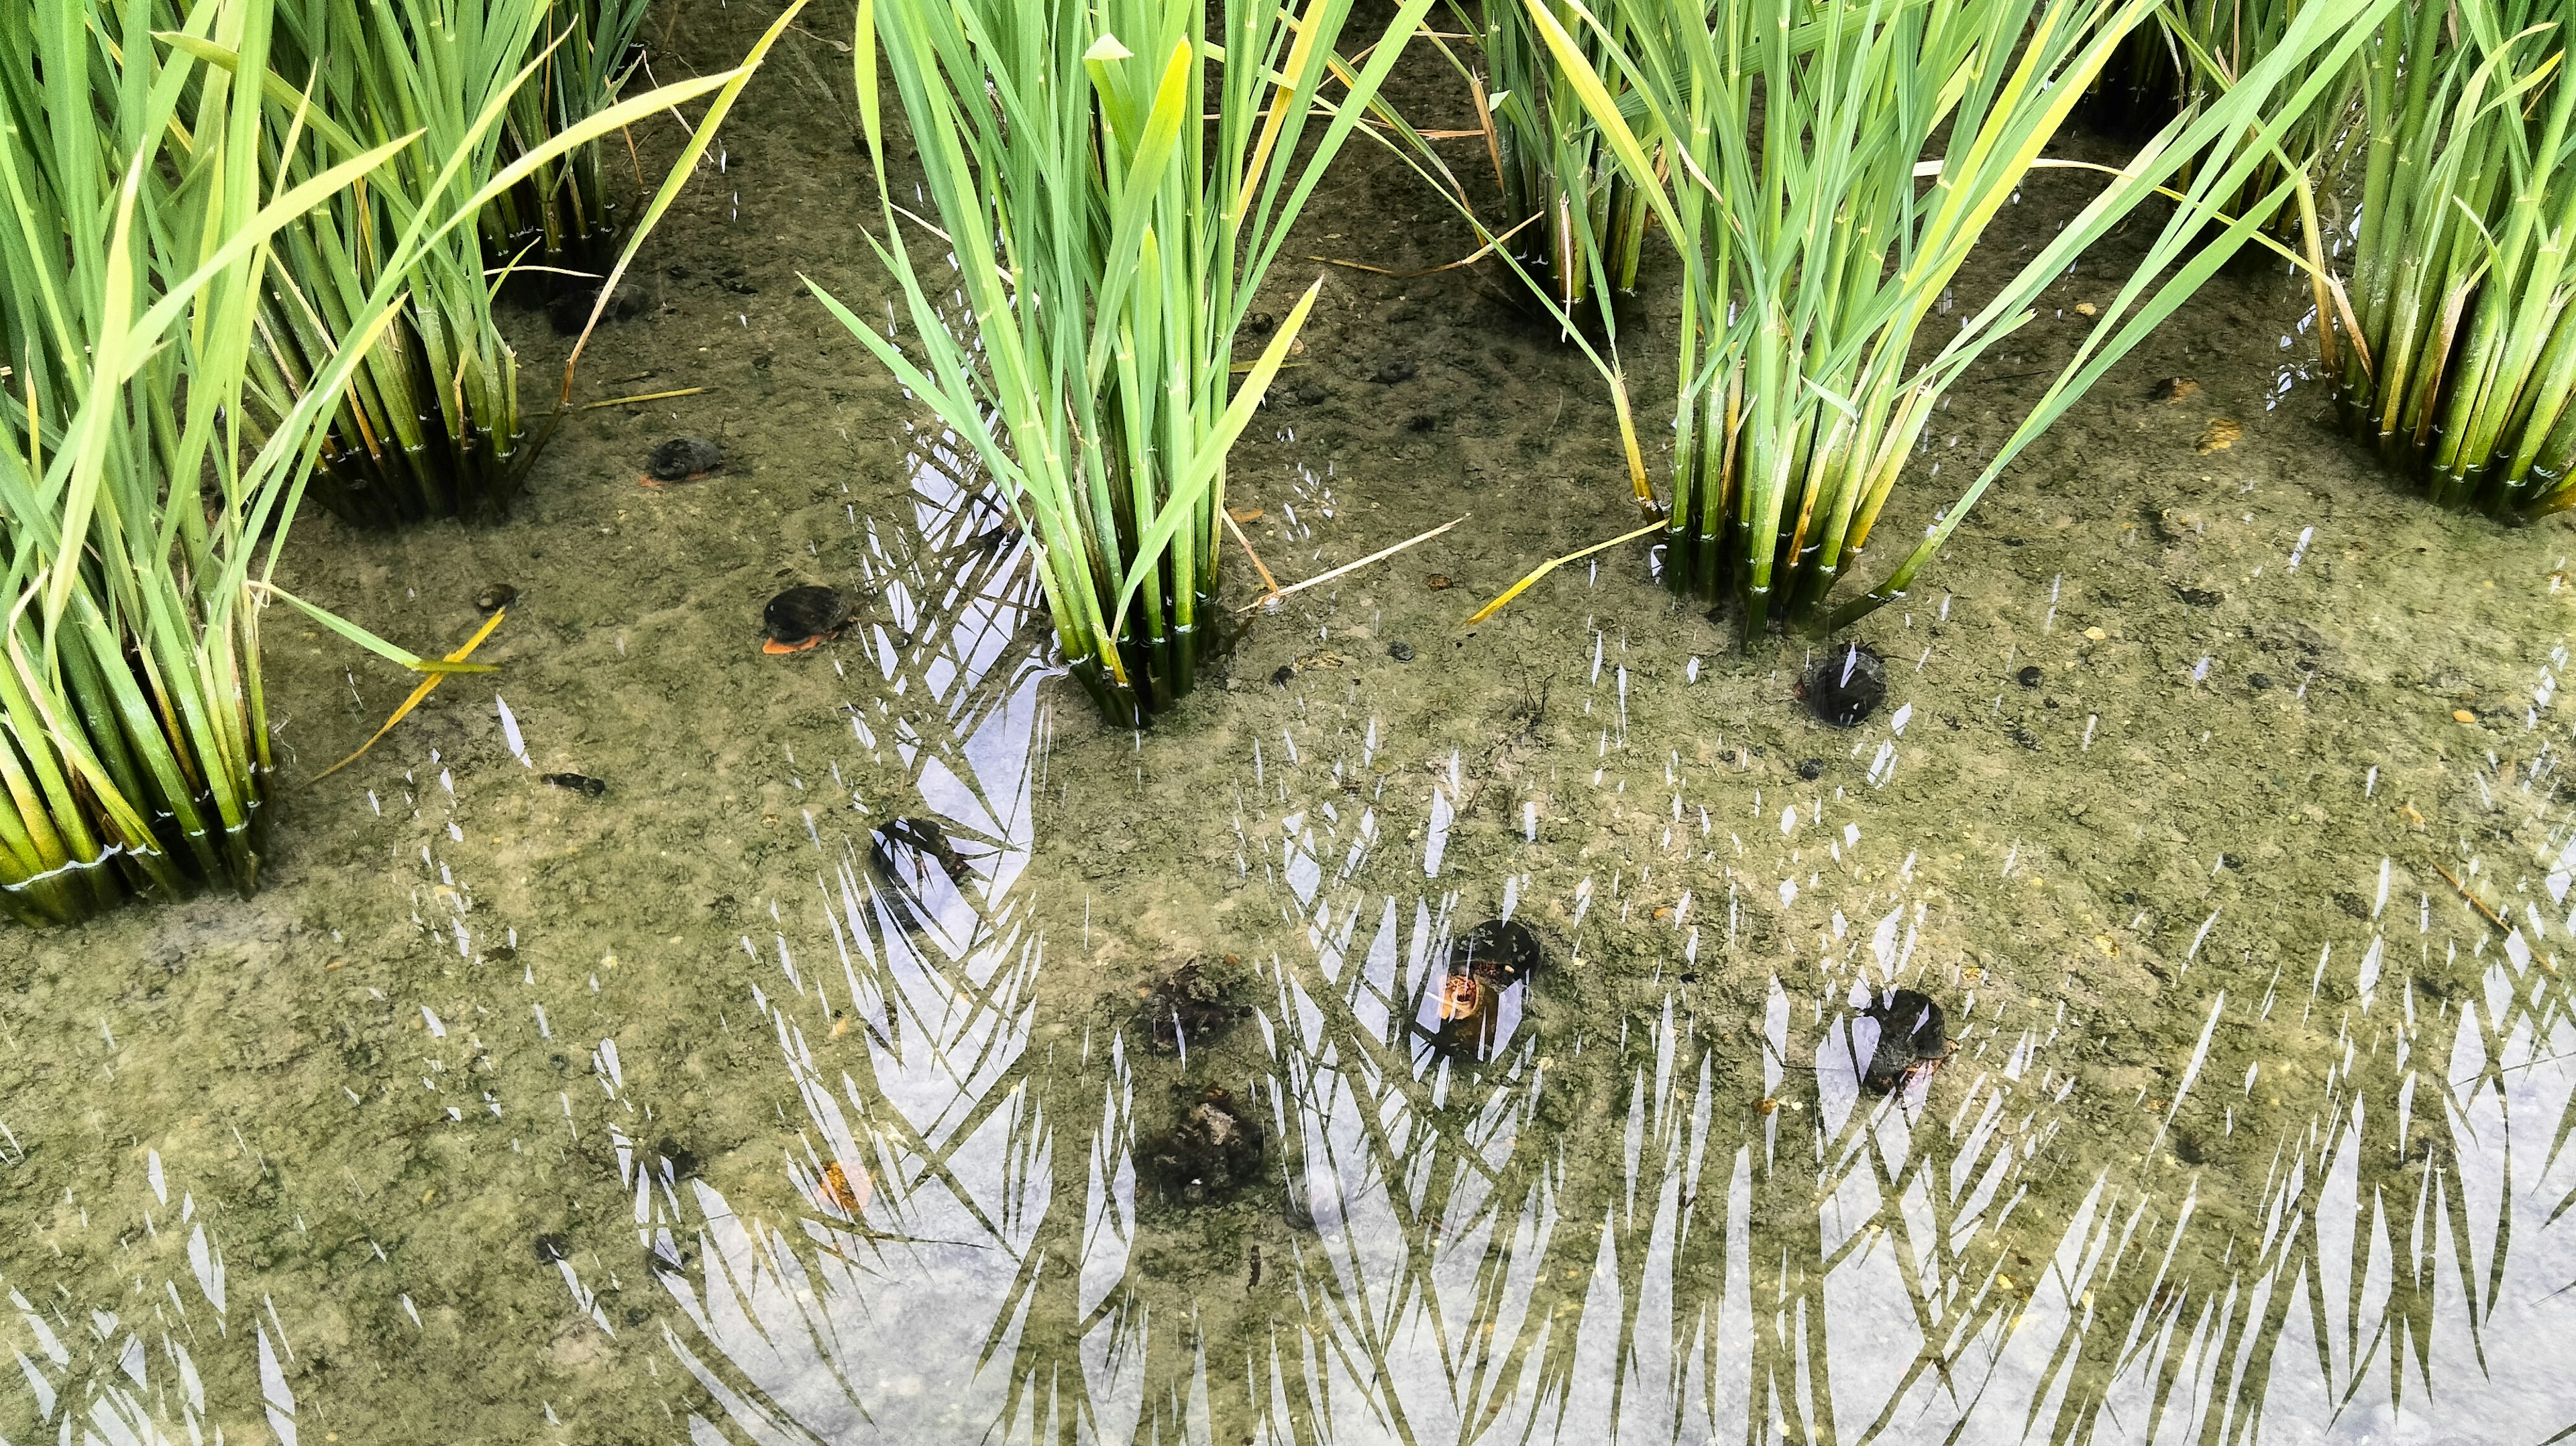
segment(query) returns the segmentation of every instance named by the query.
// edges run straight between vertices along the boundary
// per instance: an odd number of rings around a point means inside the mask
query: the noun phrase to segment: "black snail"
[[[808,585],[789,589],[771,598],[763,609],[764,653],[775,655],[804,651],[837,637],[849,619],[848,601],[832,588]]]
[[[1888,691],[1887,672],[1883,657],[1865,644],[1851,642],[1825,653],[1812,664],[1795,690],[1821,721],[1838,728],[1856,727],[1882,704]]]

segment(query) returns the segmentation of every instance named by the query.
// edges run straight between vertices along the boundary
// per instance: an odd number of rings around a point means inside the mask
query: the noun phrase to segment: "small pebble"
[[[508,606],[517,600],[519,593],[515,586],[505,583],[499,583],[486,588],[478,594],[475,600],[476,606],[484,612],[493,612]]]
[[[2273,681],[2269,675],[2260,672],[2250,673],[2248,679],[2249,685],[2255,690],[2267,690],[2273,686]]]
[[[2038,688],[2043,680],[2043,671],[2038,665],[2027,665],[2018,671],[2016,678],[2018,683],[2026,688]]]
[[[1389,643],[1388,654],[1395,662],[1406,663],[1413,661],[1416,655],[1413,646],[1401,640]]]
[[[2472,723],[2476,722],[2476,716],[2472,711],[2465,709],[2456,709],[2452,715],[2454,720],[2463,723]]]
[[[1425,577],[1425,586],[1431,590],[1445,590],[1452,586],[1452,581],[1446,574],[1434,573]]]

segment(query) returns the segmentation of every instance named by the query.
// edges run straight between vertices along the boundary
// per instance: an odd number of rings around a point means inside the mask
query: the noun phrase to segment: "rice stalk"
[[[602,139],[596,139],[539,168],[523,184],[499,196],[481,222],[487,260],[532,277],[531,295],[554,295],[580,291],[613,261],[621,224],[609,193]],[[560,0],[543,24],[539,40],[554,42],[540,83],[520,87],[514,95],[503,139],[504,157],[527,153],[548,137],[572,128],[614,101],[636,65],[635,39],[646,11],[646,0]]]
[[[1519,0],[1488,0],[1474,11],[1452,1],[1460,26],[1477,35],[1485,73],[1480,78],[1450,54],[1468,77],[1486,133],[1503,210],[1499,231],[1513,233],[1512,252],[1523,274],[1561,316],[1588,324],[1597,305],[1601,330],[1613,331],[1609,293],[1634,290],[1649,212],[1611,155],[1565,70],[1557,64]],[[1613,84],[1620,74],[1568,7],[1548,5],[1557,23],[1583,47],[1596,72]],[[1616,30],[1619,6],[1606,5],[1600,18]]]
[[[1361,68],[1340,68],[1335,52],[1352,0],[1230,0],[1215,8],[1177,0],[1117,0],[1104,4],[860,0],[853,57],[858,106],[887,235],[875,251],[902,291],[915,340],[902,348],[815,286],[829,310],[978,456],[1042,556],[1047,607],[1072,670],[1111,719],[1135,724],[1187,694],[1213,641],[1227,449],[1248,421],[1320,290],[1320,279],[1296,303],[1230,395],[1234,345],[1289,228],[1432,1],[1402,0]],[[880,53],[918,150],[919,181],[940,231],[898,207],[886,167]],[[926,282],[906,229],[949,251],[955,275]],[[955,289],[974,319],[971,340],[950,335],[931,296]],[[1338,77],[1348,90],[1310,136],[1321,87]]]
[[[1699,0],[1624,3],[1615,28],[1568,0],[1625,79],[1630,98],[1618,98],[1546,4],[1530,0],[1528,12],[1683,259],[1668,577],[1691,591],[1741,596],[1747,636],[1778,622],[1842,625],[1899,596],[1995,477],[2106,369],[2185,299],[2289,194],[2284,182],[2212,238],[2202,234],[2247,187],[2283,117],[2307,112],[2394,0],[2333,0],[2307,6],[2239,81],[2164,128],[1950,336],[1923,333],[1960,271],[2117,46],[2149,17],[2148,0],[1766,0],[1711,10]],[[2038,300],[2094,242],[2162,192],[2183,197],[2172,217],[2043,399],[1880,587],[1839,609],[1828,605],[1838,581],[1854,567],[1942,397],[1979,356],[2035,318]]]

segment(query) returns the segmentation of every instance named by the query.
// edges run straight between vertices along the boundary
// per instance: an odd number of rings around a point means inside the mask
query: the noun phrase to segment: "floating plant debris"
[[[820,1203],[854,1217],[863,1211],[872,1191],[871,1178],[865,1168],[848,1169],[837,1159],[826,1164],[817,1182],[816,1193]]]
[[[557,772],[540,775],[540,781],[544,784],[593,797],[603,796],[610,786],[603,780],[573,772]]]
[[[519,590],[509,583],[497,583],[480,591],[474,600],[477,608],[487,613],[497,611],[514,603],[519,596]]]
[[[1862,1012],[1879,1024],[1879,1035],[1863,1076],[1863,1083],[1871,1092],[1883,1095],[1891,1092],[1911,1076],[1937,1067],[1950,1051],[1944,1012],[1938,1003],[1919,991],[1899,988],[1888,992]]]
[[[763,623],[766,636],[762,651],[773,655],[804,651],[837,637],[848,621],[849,610],[847,600],[833,588],[809,585],[789,589],[771,598],[764,608]]]
[[[926,877],[928,868],[936,867],[952,884],[962,885],[972,876],[969,868],[937,823],[914,816],[894,820],[873,831],[869,857],[882,876],[898,885],[915,886]]]
[[[644,479],[646,486],[698,480],[710,475],[722,465],[722,449],[716,442],[699,437],[683,436],[668,440],[655,447],[648,459]]]
[[[1866,644],[1852,642],[1824,654],[1811,665],[1796,691],[1820,720],[1836,728],[1856,727],[1882,704],[1887,694],[1886,666],[1882,657]]]
[[[2197,452],[2206,454],[2231,448],[2243,433],[2242,424],[2227,418],[2214,418],[2209,421],[2194,447]]]

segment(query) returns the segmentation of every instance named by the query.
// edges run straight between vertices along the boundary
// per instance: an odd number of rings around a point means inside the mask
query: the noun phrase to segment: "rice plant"
[[[876,253],[902,289],[915,340],[903,348],[816,288],[828,308],[980,459],[1043,558],[1046,601],[1071,669],[1113,720],[1135,723],[1188,693],[1222,622],[1215,608],[1226,450],[1249,419],[1314,301],[1314,287],[1295,303],[1233,389],[1235,340],[1297,214],[1431,2],[1402,0],[1361,68],[1343,67],[1335,52],[1352,0],[1309,0],[1301,13],[1273,0],[1119,0],[1106,4],[860,0],[854,62],[860,113],[887,234]],[[894,81],[938,228],[898,206],[887,167],[878,68],[880,50]],[[925,282],[906,230],[950,253],[955,277]],[[955,288],[974,317],[972,338],[952,337],[931,297]],[[1337,70],[1348,88],[1323,125],[1310,129],[1320,89]]]
[[[498,197],[482,219],[487,259],[534,278],[533,294],[551,295],[584,290],[613,261],[620,232],[616,207],[609,197],[602,139],[586,143],[541,167],[522,184]],[[544,21],[537,42],[552,45],[541,83],[520,87],[514,94],[502,148],[504,157],[527,153],[549,137],[574,127],[614,101],[634,66],[633,44],[646,10],[646,0],[563,0]]]
[[[452,211],[488,181],[499,163],[503,129],[477,121],[494,105],[508,103],[546,15],[545,0],[433,0],[407,5],[360,5],[357,0],[283,0],[275,69],[294,93],[311,92],[313,115],[298,126],[288,105],[271,108],[272,142],[288,175],[307,175],[387,135],[420,128],[424,141],[366,187],[342,193],[286,234],[261,330],[259,395],[271,412],[283,410],[336,350],[355,305],[384,273],[387,255],[379,237],[400,234],[415,216]],[[469,227],[416,261],[403,319],[370,356],[340,408],[314,482],[319,500],[346,520],[374,527],[438,517],[492,517],[505,510],[525,471],[515,355],[495,325],[479,236]]]
[[[370,237],[382,258],[367,289],[349,297],[333,344],[288,394],[255,399],[251,362],[282,277],[278,240],[353,184],[380,179],[423,142],[418,127],[363,146],[341,132],[329,165],[283,166],[273,142],[281,105],[288,136],[332,126],[270,68],[273,8],[262,0],[201,0],[175,19],[146,0],[0,0],[0,54],[37,62],[0,68],[0,296],[0,374],[11,396],[0,412],[0,560],[7,586],[0,655],[0,907],[25,923],[73,922],[138,890],[173,896],[212,881],[249,891],[260,875],[257,827],[274,770],[258,653],[260,608],[284,600],[392,661],[422,672],[479,671],[479,665],[423,660],[290,595],[270,578],[337,403],[395,325],[415,262],[461,233],[470,244],[479,206],[551,157],[626,120],[716,90],[719,113],[787,22],[782,17],[746,65],[625,102],[501,171],[451,206],[409,213],[402,228]],[[453,152],[427,191],[445,196],[471,157]],[[498,126],[499,96],[474,125]]]
[[[411,142],[402,135],[313,174],[262,207],[261,95],[153,39],[148,6],[13,0],[0,5],[0,53],[37,62],[0,66],[0,179],[15,203],[0,212],[0,339],[11,398],[0,410],[0,560],[8,572],[0,692],[8,739],[0,745],[0,906],[26,923],[76,920],[138,887],[180,894],[199,880],[253,887],[261,860],[253,831],[271,767],[249,570],[258,534],[288,510],[320,407],[306,403],[277,418],[256,450],[244,432],[242,376],[271,233]],[[206,0],[187,16],[187,33],[256,60],[268,50],[266,6]],[[358,346],[382,320],[383,299],[352,316]],[[344,366],[315,379],[307,398],[328,396]]]
[[[1698,0],[1622,3],[1616,27],[1566,0],[1632,92],[1619,98],[1547,4],[1526,9],[1683,259],[1673,497],[1666,533],[1668,576],[1703,594],[1740,593],[1748,636],[1777,621],[1843,625],[1902,593],[1990,482],[2109,366],[2218,267],[2288,193],[2286,183],[2211,239],[2200,234],[2245,187],[2282,115],[2301,114],[2323,94],[2391,0],[2333,0],[2299,9],[2278,41],[2234,84],[2163,129],[1952,334],[1925,336],[1923,326],[2109,56],[2151,13],[2146,0],[1876,0],[1766,0],[1711,10]],[[2183,198],[2173,217],[2036,408],[1880,587],[1838,609],[1827,606],[1838,580],[1855,566],[1942,396],[1984,352],[2035,318],[2037,301],[2095,241],[2169,186]]]
[[[2343,363],[2342,400],[2347,424],[2393,470],[2419,478],[2434,501],[2506,515],[2538,516],[2576,505],[2570,467],[2576,467],[2576,327],[2565,314],[2576,280],[2566,253],[2576,238],[2576,175],[2568,167],[2576,86],[2565,75],[2570,7],[2559,0],[2464,0],[2452,5],[2416,2],[2383,21],[2362,89],[2368,147],[2359,230],[2349,283],[2357,345]]]

